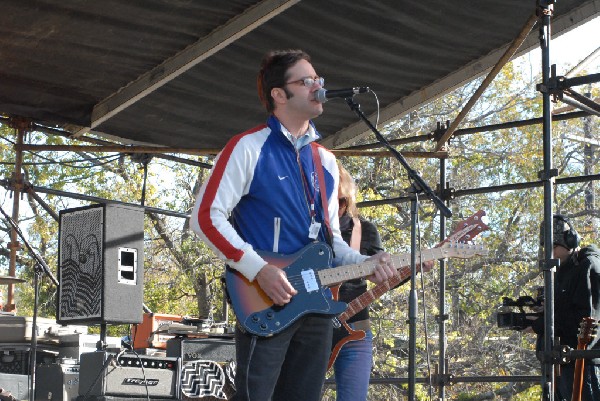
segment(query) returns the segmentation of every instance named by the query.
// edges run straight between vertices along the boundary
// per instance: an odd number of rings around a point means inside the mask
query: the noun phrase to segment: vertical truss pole
[[[554,277],[557,264],[553,257],[552,235],[553,231],[553,205],[555,178],[557,171],[553,169],[552,136],[552,124],[550,90],[551,67],[550,62],[551,20],[553,12],[553,0],[539,0],[539,15],[540,19],[539,36],[542,59],[542,83],[540,88],[543,96],[543,159],[544,169],[541,175],[544,186],[544,258],[542,268],[543,272],[545,297],[544,310],[545,326],[542,365],[542,388],[544,401],[554,401],[554,390],[555,386],[553,353],[554,345]]]
[[[446,359],[446,347],[447,343],[446,332],[446,326],[447,314],[445,301],[446,289],[446,258],[439,261],[440,266],[439,279],[439,303],[438,330],[439,346],[438,369],[436,377],[438,377],[438,383],[433,383],[438,386],[438,400],[445,400],[446,375],[448,374]],[[439,188],[442,195],[447,187],[447,176],[446,159],[440,159],[440,177]],[[444,240],[446,236],[446,217],[440,214],[440,242]],[[448,199],[444,196],[441,198],[448,204]]]
[[[19,217],[19,204],[23,186],[22,168],[23,160],[23,152],[18,150],[18,146],[23,144],[23,140],[25,133],[29,126],[29,122],[21,118],[15,118],[11,120],[11,126],[16,129],[17,138],[15,148],[15,165],[12,179],[13,181],[13,197],[12,218],[18,225]],[[16,230],[12,227],[10,235],[11,240],[10,244],[9,271],[9,276],[16,277],[16,264],[17,252],[20,247],[18,236]],[[5,311],[12,312],[16,310],[16,306],[14,302],[14,289],[13,284],[8,284],[6,307],[4,307]]]
[[[418,195],[415,190],[411,202],[411,279],[410,283],[411,287],[409,298],[409,343],[408,366],[408,401],[415,401],[416,374],[415,370],[416,362],[416,327],[418,311],[418,301],[415,284],[416,270],[416,248],[417,240],[416,231],[418,216]]]
[[[583,131],[586,141],[583,145],[584,149],[584,175],[591,175],[593,171],[592,166],[594,155],[598,146],[593,144],[594,138],[592,131],[592,116],[583,117]],[[589,181],[586,185],[584,190],[585,198],[585,210],[590,211],[594,209],[595,202],[594,187],[593,181]],[[591,87],[590,89],[590,93],[585,96],[591,96]]]

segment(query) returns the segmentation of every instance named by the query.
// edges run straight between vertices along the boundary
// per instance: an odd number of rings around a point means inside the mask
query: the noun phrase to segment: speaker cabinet
[[[235,340],[231,338],[183,338],[177,337],[167,341],[166,355],[170,357],[178,357],[182,360],[181,379],[181,391],[183,400],[229,400],[235,392],[234,384],[236,367],[235,363],[236,357]]]
[[[93,324],[114,323],[142,323],[143,299],[143,243],[144,211],[142,207],[117,204],[100,204],[87,207],[63,210],[60,213],[59,226],[59,261],[58,272],[59,288],[57,300],[57,322],[63,324],[80,323]]]

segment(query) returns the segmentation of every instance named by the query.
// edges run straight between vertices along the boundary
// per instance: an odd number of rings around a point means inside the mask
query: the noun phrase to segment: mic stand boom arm
[[[16,222],[0,207],[0,211],[21,239],[28,250],[31,256],[34,258],[41,269],[50,279],[54,285],[59,286],[59,283],[49,267],[45,262],[41,256],[37,254],[37,253],[31,246],[20,229]]]
[[[451,217],[452,213],[448,207],[444,203],[434,192],[418,173],[410,166],[402,154],[395,149],[383,136],[371,122],[366,117],[360,108],[360,105],[354,101],[352,97],[345,98],[345,99],[350,108],[363,120],[375,135],[380,142],[394,155],[403,166],[407,172],[410,181],[417,193],[422,191],[436,206],[440,211],[441,214],[447,218]]]
[[[440,211],[443,216],[450,217],[452,213],[442,200],[438,197],[418,174],[414,169],[412,169],[404,157],[394,148],[389,143],[377,129],[366,117],[360,109],[360,105],[355,102],[351,96],[344,99],[350,107],[367,125],[373,132],[381,143],[384,144],[406,169],[414,194],[411,201],[411,284],[409,299],[409,334],[408,389],[408,400],[411,401],[415,400],[415,396],[416,378],[415,374],[416,346],[416,324],[418,311],[417,310],[417,296],[415,280],[416,272],[416,228],[418,208],[418,193],[423,192],[430,198]]]
[[[21,239],[27,248],[30,254],[36,261],[34,275],[34,302],[32,322],[32,329],[29,361],[30,365],[29,374],[30,374],[29,381],[29,400],[34,401],[35,390],[36,384],[35,379],[37,359],[36,360],[37,348],[37,318],[39,298],[39,279],[43,271],[58,288],[59,282],[53,274],[48,266],[42,258],[31,246],[15,221],[0,207],[0,211]]]

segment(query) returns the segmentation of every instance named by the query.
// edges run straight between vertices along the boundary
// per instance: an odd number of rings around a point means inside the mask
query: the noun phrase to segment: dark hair
[[[552,237],[553,245],[560,245],[569,250],[573,250],[579,247],[581,242],[581,238],[571,222],[564,215],[558,214],[553,214],[553,235]],[[540,226],[540,245],[544,247],[544,238],[545,226],[543,220]]]
[[[261,63],[261,67],[257,77],[257,84],[258,94],[261,102],[266,109],[268,113],[272,113],[274,109],[274,102],[271,93],[271,89],[280,87],[284,89],[289,99],[289,94],[285,88],[285,84],[288,78],[287,71],[300,60],[304,60],[311,62],[310,56],[302,50],[275,50],[266,54]]]
[[[564,215],[558,214],[553,215],[553,243],[564,247],[571,250],[575,249],[579,247],[581,241],[580,237],[578,233],[575,229],[570,221]]]

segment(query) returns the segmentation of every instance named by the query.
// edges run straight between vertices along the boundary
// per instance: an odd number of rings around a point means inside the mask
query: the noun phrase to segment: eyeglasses
[[[345,197],[343,197],[338,199],[340,209],[341,207],[345,207],[347,204],[347,198]]]
[[[291,84],[300,83],[305,86],[310,88],[311,87],[318,83],[321,86],[325,85],[324,84],[324,78],[322,77],[307,77],[294,81],[286,82],[286,84]]]

